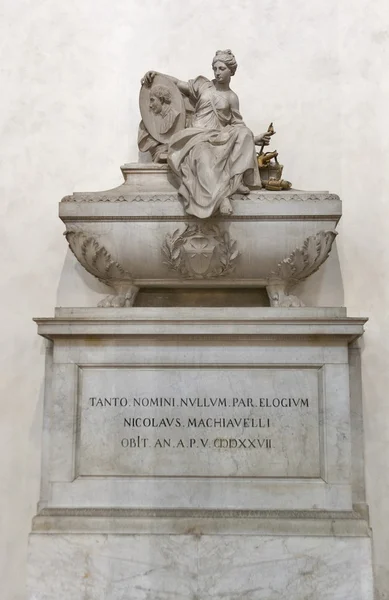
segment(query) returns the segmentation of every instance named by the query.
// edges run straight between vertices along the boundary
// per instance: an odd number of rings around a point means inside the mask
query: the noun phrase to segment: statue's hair
[[[162,102],[169,104],[172,102],[172,98],[170,90],[165,86],[161,85],[156,85],[151,88],[150,96],[153,95],[159,99]]]
[[[217,50],[212,62],[212,69],[217,61],[223,62],[227,66],[231,72],[231,76],[235,74],[237,67],[237,62],[235,57],[231,50],[227,49],[228,50]]]

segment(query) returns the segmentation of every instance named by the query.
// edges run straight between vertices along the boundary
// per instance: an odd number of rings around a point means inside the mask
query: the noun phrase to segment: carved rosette
[[[271,306],[286,307],[293,307],[304,306],[301,300],[296,296],[289,294],[289,290],[298,283],[304,280],[317,271],[320,267],[327,259],[330,253],[333,242],[337,234],[336,231],[331,230],[327,231],[322,231],[310,237],[306,238],[302,246],[294,251],[286,258],[279,263],[274,271],[270,273],[267,289]]]
[[[186,225],[183,231],[177,230],[171,235],[167,235],[162,246],[162,252],[165,259],[165,263],[171,270],[176,271],[183,279],[210,279],[227,275],[233,271],[239,254],[236,241],[232,240],[227,231],[222,232],[217,225],[191,223]]]
[[[91,274],[103,283],[114,288],[116,293],[108,296],[99,303],[99,306],[106,307],[114,307],[133,306],[138,289],[133,283],[132,275],[119,264],[96,238],[78,229],[69,229],[64,234],[69,244],[71,250],[81,265]]]

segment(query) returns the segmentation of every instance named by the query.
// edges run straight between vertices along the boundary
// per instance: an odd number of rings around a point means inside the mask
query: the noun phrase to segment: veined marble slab
[[[355,405],[351,414],[349,378],[358,376],[358,368],[349,362],[348,344],[362,335],[364,319],[347,319],[344,309],[137,309],[57,309],[55,319],[38,319],[39,333],[49,339],[46,387],[41,501],[30,538],[28,600],[361,600],[373,600],[370,532],[366,514],[353,511],[353,500],[364,507],[363,476],[358,460],[351,461],[352,447],[360,445],[360,427],[351,436]],[[270,434],[251,435],[255,428],[272,434],[272,448],[233,447],[229,440],[270,439]],[[229,427],[220,418],[248,420]],[[171,444],[158,447],[155,440],[167,438]],[[174,403],[150,401],[156,398],[174,399]],[[213,440],[223,440],[224,447],[216,448]],[[140,447],[146,437],[151,444]],[[199,420],[189,428],[189,419]]]
[[[348,319],[343,309],[177,309],[139,308],[133,309],[58,309],[54,319],[38,319],[39,333],[52,340],[51,363],[47,376],[45,416],[44,461],[41,508],[124,508],[241,509],[352,510],[352,478],[348,349],[348,343],[362,334],[364,319]],[[159,407],[151,398],[174,398],[174,402]],[[214,398],[222,400],[212,407]]]
[[[28,600],[242,600],[373,600],[373,589],[370,538],[365,537],[358,538],[265,536],[159,535],[84,535],[34,534],[30,536],[29,563]]]
[[[302,369],[222,367],[138,367],[84,367],[79,369],[78,402],[78,438],[76,448],[77,476],[159,476],[210,477],[321,477],[320,457],[319,392],[320,370],[313,368]]]

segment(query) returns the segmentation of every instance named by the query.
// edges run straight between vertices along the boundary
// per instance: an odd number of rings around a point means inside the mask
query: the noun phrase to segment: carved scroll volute
[[[317,271],[320,267],[327,259],[330,253],[333,242],[337,234],[336,231],[330,230],[328,231],[322,231],[310,237],[306,238],[302,246],[294,251],[286,258],[279,263],[274,271],[270,273],[267,289],[271,306],[290,307],[305,306],[297,296],[289,294],[289,290],[298,283],[304,280]]]
[[[107,297],[99,303],[99,306],[108,307],[112,307],[133,306],[138,289],[133,283],[132,275],[127,271],[116,261],[112,257],[103,245],[92,236],[79,229],[69,229],[64,234],[69,244],[71,250],[78,261],[87,271],[103,283],[113,288],[116,293]]]

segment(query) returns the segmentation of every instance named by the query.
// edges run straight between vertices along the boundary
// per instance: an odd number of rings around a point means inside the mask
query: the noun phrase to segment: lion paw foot
[[[129,307],[133,306],[138,290],[138,288],[133,287],[125,293],[121,293],[117,294],[109,295],[102,300],[98,303],[98,307],[109,308],[116,308]]]
[[[222,202],[219,209],[221,214],[224,215],[231,215],[233,212],[233,210],[230,202],[228,198],[225,198]]]

